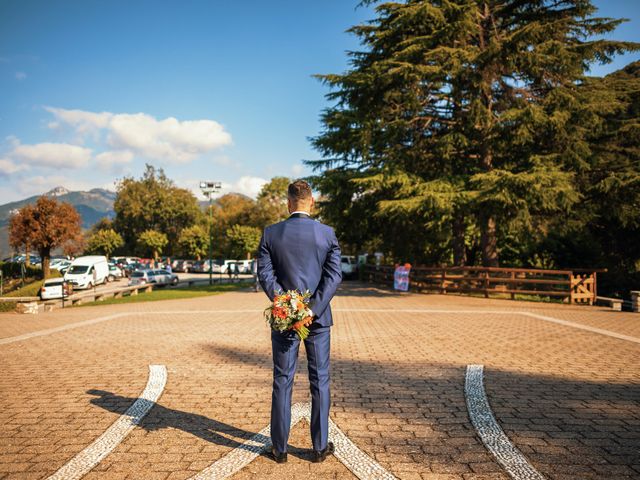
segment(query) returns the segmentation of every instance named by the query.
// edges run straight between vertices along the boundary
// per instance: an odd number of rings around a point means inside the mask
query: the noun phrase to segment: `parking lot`
[[[482,479],[531,478],[570,479],[640,479],[640,316],[601,308],[438,295],[401,294],[354,284],[344,285],[333,302],[335,325],[332,331],[332,437],[337,447],[336,455],[320,465],[309,462],[307,365],[301,353],[293,401],[295,422],[289,442],[289,462],[280,466],[258,452],[267,444],[271,391],[271,344],[262,311],[268,305],[264,294],[245,291],[194,299],[61,310],[34,316],[0,315],[0,477],[8,479],[45,478],[234,478],[238,479],[327,478]]]

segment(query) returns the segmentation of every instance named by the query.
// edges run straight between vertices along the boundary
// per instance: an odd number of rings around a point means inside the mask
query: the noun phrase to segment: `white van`
[[[96,285],[104,283],[108,280],[109,272],[109,267],[105,256],[86,256],[76,258],[69,267],[64,276],[64,280],[72,284],[74,289],[82,289],[91,288]]]

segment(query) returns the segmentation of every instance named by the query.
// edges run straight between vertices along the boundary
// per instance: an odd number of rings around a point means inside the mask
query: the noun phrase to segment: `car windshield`
[[[144,272],[135,271],[137,272],[133,272],[131,276],[134,277],[144,277]]]
[[[63,285],[63,282],[61,281],[55,281],[51,282],[47,282],[43,285],[46,287],[61,286]]]
[[[88,266],[78,265],[73,265],[75,266],[71,266],[68,273],[73,274],[83,274],[87,272],[89,267]]]
[[[221,259],[216,259],[212,262],[215,264],[220,266],[224,265],[225,261]]]

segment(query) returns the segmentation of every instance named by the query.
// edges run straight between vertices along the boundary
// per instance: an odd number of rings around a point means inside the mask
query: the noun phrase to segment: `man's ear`
[[[290,198],[287,199],[288,209],[289,213],[292,213],[293,209],[292,207],[292,203]]]

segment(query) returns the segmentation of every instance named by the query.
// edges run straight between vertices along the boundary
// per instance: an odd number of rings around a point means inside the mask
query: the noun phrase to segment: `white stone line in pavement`
[[[603,335],[640,344],[640,338],[630,336],[607,330],[580,324],[537,314],[529,312],[519,312],[523,315],[545,321],[550,322],[569,327],[576,328],[586,331]]]
[[[271,448],[270,427],[268,426],[229,453],[216,461],[198,474],[194,476],[189,480],[222,480],[228,478],[256,459],[262,452]],[[385,470],[370,457],[363,452],[329,419],[329,440],[335,444],[335,457],[345,465],[354,475],[362,480],[395,480],[395,477]],[[297,403],[292,406],[291,423],[291,429],[304,417],[310,423],[310,403]]]
[[[132,404],[126,412],[122,415],[99,437],[91,444],[79,453],[47,479],[50,480],[76,480],[81,478],[85,475],[118,446],[135,427],[156,403],[163,391],[167,380],[167,371],[165,365],[150,365],[148,382],[140,397]]]
[[[486,448],[494,455],[497,460],[514,480],[544,480],[545,477],[536,470],[510,440],[499,425],[490,407],[483,384],[483,365],[467,365],[464,390],[468,413],[472,423]]]
[[[578,329],[622,340],[640,344],[640,338],[617,333],[612,331],[554,318],[524,311],[486,310],[458,310],[436,309],[383,309],[361,308],[350,308],[344,309],[336,308],[331,311],[344,313],[353,312],[394,313],[416,313],[481,314],[522,315],[572,328]],[[155,314],[165,315],[180,315],[250,313],[262,313],[264,309],[244,309],[228,310],[196,310],[160,311],[132,312],[120,313],[74,323],[58,327],[0,339],[0,345],[12,343],[67,330],[127,316]]]
[[[506,314],[521,315],[557,324],[568,327],[582,330],[640,344],[640,338],[622,334],[612,331],[555,318],[525,311],[484,310],[458,310],[436,309],[363,309],[334,309],[333,312],[387,312],[391,313],[395,312],[404,313],[431,313],[472,314]]]
[[[226,455],[216,461],[204,470],[191,478],[191,480],[221,480],[229,477],[243,468],[250,463],[264,451],[268,450],[272,446],[270,435],[270,426],[268,426]],[[292,428],[303,418],[308,414],[308,404],[298,403],[292,406],[290,427]]]
[[[43,330],[41,330],[17,336],[9,337],[0,339],[0,345],[16,342],[63,331],[80,327],[94,324],[130,315],[132,313],[126,312],[128,313],[120,313],[83,321],[73,323],[61,326]]]

